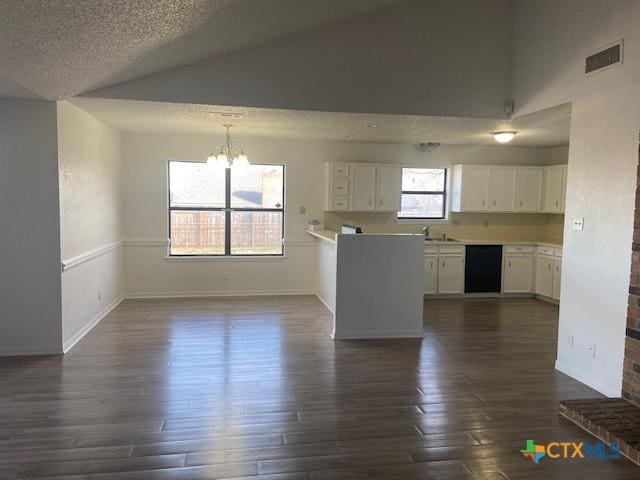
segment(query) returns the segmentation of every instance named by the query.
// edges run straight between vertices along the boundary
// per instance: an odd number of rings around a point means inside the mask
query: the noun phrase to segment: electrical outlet
[[[301,215],[305,215],[306,213],[306,206],[301,206],[299,210]]]
[[[573,335],[568,335],[567,339],[568,347],[571,349],[575,348],[574,347],[574,339]]]
[[[572,229],[575,231],[583,231],[584,222],[584,218],[580,217],[581,218],[573,218],[572,225]]]
[[[594,343],[589,345],[588,349],[590,353],[592,358],[595,359],[596,357],[596,344]]]

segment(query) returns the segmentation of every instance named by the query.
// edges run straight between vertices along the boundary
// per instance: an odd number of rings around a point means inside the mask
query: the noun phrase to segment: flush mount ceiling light
[[[226,137],[225,144],[218,148],[215,152],[211,152],[207,158],[207,164],[220,168],[241,167],[250,165],[247,155],[244,152],[242,148],[233,145],[230,133],[230,128],[234,125],[228,124],[223,125],[226,129]]]
[[[492,132],[491,134],[497,142],[502,143],[507,143],[511,141],[515,136],[518,132],[514,131],[500,131],[496,132]]]

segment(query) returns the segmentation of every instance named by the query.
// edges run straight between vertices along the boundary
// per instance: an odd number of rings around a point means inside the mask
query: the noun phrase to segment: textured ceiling
[[[21,98],[36,99],[41,98],[33,92],[16,84],[12,81],[4,77],[0,73],[0,98],[4,97],[15,98]]]
[[[71,102],[121,131],[171,132],[224,134],[223,123],[233,123],[235,135],[346,141],[416,144],[423,142],[435,142],[450,144],[496,145],[489,132],[504,129],[514,129],[520,132],[509,145],[532,146],[552,146],[565,145],[569,143],[570,105],[563,105],[517,118],[510,121],[453,117],[432,117],[401,115],[357,114],[213,106],[83,98],[76,98]],[[226,117],[220,113],[232,114]]]
[[[82,0],[0,0],[0,96],[38,96],[50,99],[60,99],[208,58],[259,45],[265,42],[369,13],[405,0]]]

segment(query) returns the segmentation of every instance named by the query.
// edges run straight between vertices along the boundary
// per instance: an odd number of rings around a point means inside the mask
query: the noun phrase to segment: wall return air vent
[[[586,56],[585,61],[585,74],[589,74],[597,71],[617,65],[622,63],[623,59],[623,41],[620,40]]]

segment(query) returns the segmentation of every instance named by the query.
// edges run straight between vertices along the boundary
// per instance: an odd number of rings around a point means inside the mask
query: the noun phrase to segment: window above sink
[[[445,168],[402,168],[402,185],[401,208],[398,214],[398,220],[444,220],[446,216],[446,198],[447,172]]]

